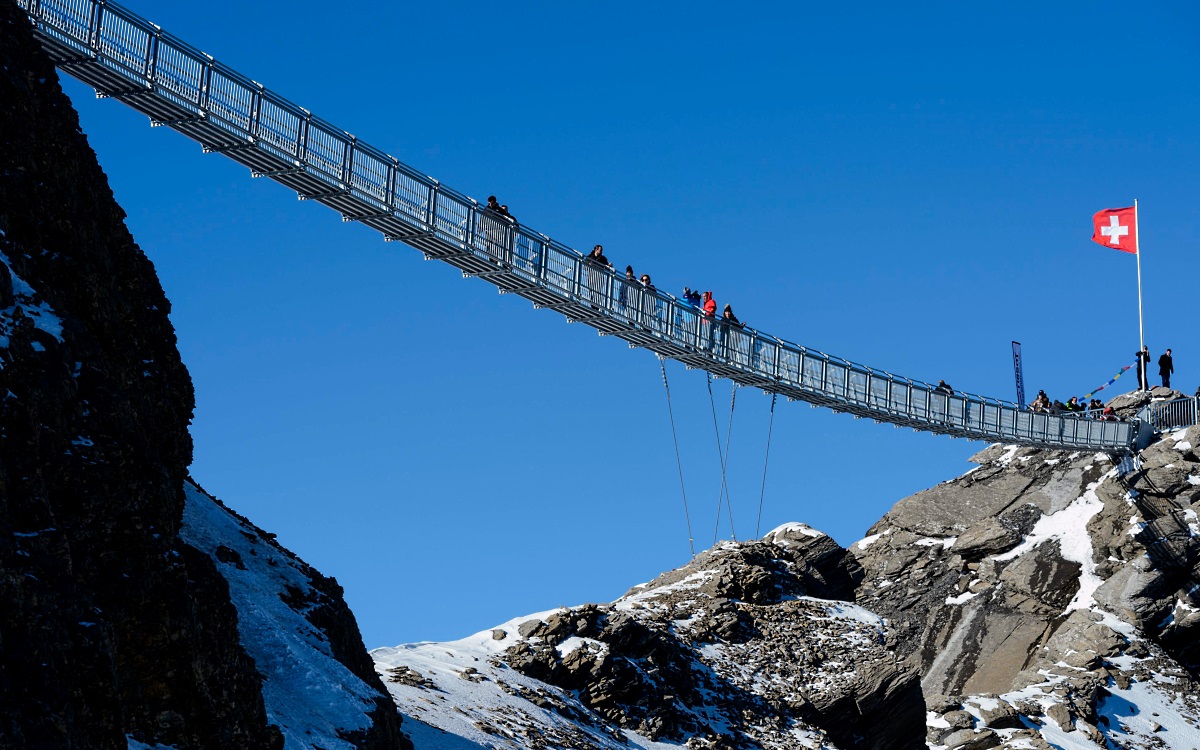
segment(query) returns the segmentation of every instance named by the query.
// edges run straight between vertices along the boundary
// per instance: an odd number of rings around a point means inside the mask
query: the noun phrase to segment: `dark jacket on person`
[[[1165,353],[1159,358],[1158,363],[1160,375],[1168,375],[1173,374],[1173,359],[1171,355]]]

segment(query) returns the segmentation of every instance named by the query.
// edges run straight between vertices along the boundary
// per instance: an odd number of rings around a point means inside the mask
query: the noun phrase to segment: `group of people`
[[[1148,381],[1148,369],[1151,356],[1147,346],[1143,345],[1142,349],[1136,353],[1137,363],[1137,371],[1140,390],[1151,390]],[[1159,357],[1158,363],[1163,388],[1170,388],[1170,378],[1174,371],[1172,350],[1167,348],[1164,354]]]
[[[1037,413],[1055,414],[1074,413],[1082,414],[1106,421],[1116,421],[1116,415],[1111,407],[1106,407],[1100,399],[1093,398],[1086,404],[1074,396],[1070,397],[1066,403],[1056,400],[1051,400],[1043,390],[1039,390],[1038,394],[1029,406],[1030,410]]]
[[[730,328],[743,328],[744,324],[735,315],[730,304],[725,305],[721,315],[717,317],[717,305],[710,290],[702,293],[685,286],[681,301],[696,308],[701,320],[709,323],[699,331],[710,348],[719,334],[722,345],[727,341],[726,331]],[[626,265],[624,278],[617,283],[617,301],[621,307],[631,309],[650,320],[660,320],[661,306],[655,287],[649,274],[636,275],[631,265]],[[485,241],[489,254],[504,259],[510,244],[509,237],[518,225],[507,206],[499,203],[496,195],[491,195],[479,215],[479,234]],[[584,258],[581,276],[582,292],[597,308],[606,306],[609,284],[607,280],[614,267],[598,243]]]
[[[626,265],[623,282],[618,285],[617,302],[624,307],[639,307],[657,318],[658,302],[650,274],[636,275],[631,265]],[[584,258],[584,284],[591,299],[599,305],[606,294],[604,282],[606,272],[614,267],[606,256],[602,245],[598,244]],[[704,318],[711,319],[716,317],[717,304],[710,291],[700,292],[684,287],[682,301],[698,309]],[[734,315],[731,305],[726,304],[718,321],[725,327],[743,328],[744,324]],[[640,306],[636,304],[634,291],[644,291],[649,293],[641,296],[646,302]]]

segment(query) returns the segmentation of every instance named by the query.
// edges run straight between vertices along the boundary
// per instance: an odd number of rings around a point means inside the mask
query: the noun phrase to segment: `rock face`
[[[661,748],[672,742],[695,748],[889,748],[928,745],[949,750],[1073,747],[1194,747],[1200,724],[1200,593],[1200,426],[1162,436],[1123,477],[1111,456],[992,446],[973,457],[978,469],[900,502],[846,553],[827,537],[800,524],[786,525],[756,542],[720,545],[610,604],[582,606],[521,618],[459,642],[382,649],[373,653],[396,701],[432,739],[433,726],[483,747]]]
[[[532,734],[547,737],[548,746],[603,748],[620,746],[619,737],[639,748],[658,742],[682,743],[691,748],[763,748],[828,747],[915,748],[924,745],[924,707],[916,674],[894,658],[892,634],[883,621],[846,600],[862,573],[853,559],[827,536],[797,523],[777,529],[759,542],[722,545],[698,556],[693,562],[634,589],[612,604],[583,606],[518,620],[459,643],[374,651],[379,671],[392,675],[391,690],[407,714],[462,734],[484,746],[517,747]],[[449,713],[429,709],[431,695],[447,695],[469,723]],[[537,696],[543,716],[504,701],[504,696]],[[574,736],[553,728],[564,719],[591,730]],[[443,653],[472,670],[464,684],[462,667],[448,669]],[[523,710],[528,716],[522,721],[503,719]]]
[[[281,748],[285,738],[264,709],[262,676],[240,641],[237,616],[226,581],[211,558],[180,538],[191,444],[187,429],[193,409],[192,385],[175,346],[168,305],[151,264],[134,243],[54,70],[33,40],[28,19],[10,0],[0,0],[0,313],[0,662],[0,746],[7,748],[128,748],[132,740],[180,748]],[[397,717],[389,705],[381,721],[356,739],[362,747],[401,747]],[[349,615],[333,604],[323,610],[327,632],[357,631]]]
[[[1133,736],[1147,738],[1163,729],[1138,732],[1126,724],[1116,727],[1106,710],[1128,696],[1164,688],[1145,700],[1197,722],[1197,610],[1200,605],[1200,528],[1197,524],[1200,466],[1192,449],[1200,427],[1168,435],[1142,452],[1140,468],[1122,478],[1111,458],[1102,454],[1069,454],[993,446],[971,459],[981,466],[966,475],[898,503],[852,550],[865,573],[857,601],[890,621],[901,635],[897,652],[920,674],[927,701],[936,718],[930,721],[929,742],[954,748],[1046,740],[1019,727],[1041,726],[1047,715],[1058,732],[1076,732],[1093,744]],[[1178,729],[1174,741],[1187,741]],[[964,727],[963,710],[972,718]]]

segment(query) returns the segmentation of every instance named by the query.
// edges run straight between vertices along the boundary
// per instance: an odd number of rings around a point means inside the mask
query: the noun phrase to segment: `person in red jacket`
[[[717,306],[715,300],[713,299],[711,291],[705,291],[703,295],[702,309],[705,317],[701,321],[704,340],[709,349],[713,348],[715,327],[711,319],[715,317]]]

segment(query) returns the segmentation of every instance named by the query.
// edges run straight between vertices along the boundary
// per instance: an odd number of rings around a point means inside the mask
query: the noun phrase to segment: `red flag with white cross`
[[[1138,248],[1136,213],[1136,207],[1120,208],[1103,210],[1094,214],[1094,228],[1093,241],[1110,248],[1129,253],[1138,254]]]

